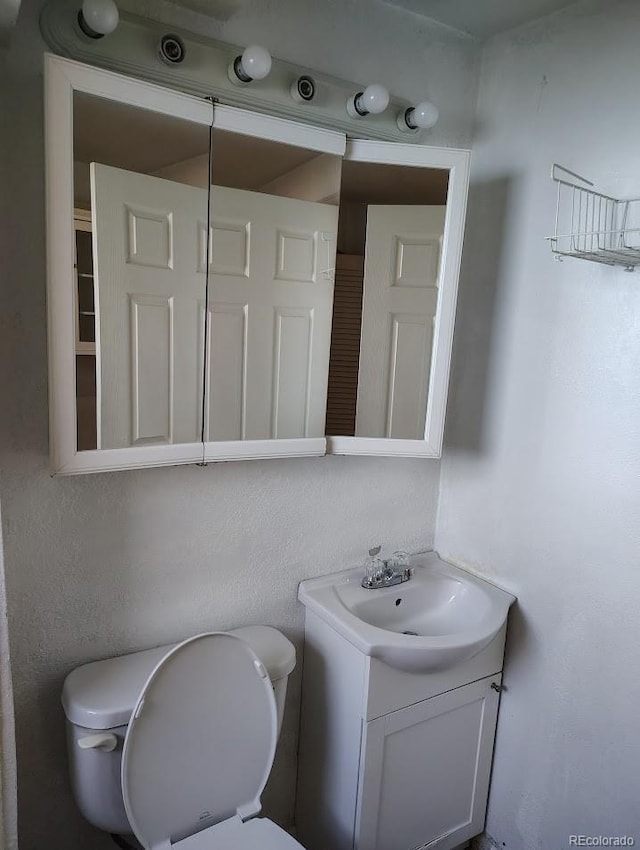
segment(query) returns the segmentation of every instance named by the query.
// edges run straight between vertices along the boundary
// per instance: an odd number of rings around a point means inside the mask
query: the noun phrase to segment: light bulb
[[[358,99],[358,107],[365,110],[369,113],[374,114],[381,114],[387,108],[389,101],[389,92],[384,86],[377,84],[372,84],[367,87]]]
[[[83,33],[90,38],[98,39],[113,32],[117,27],[119,20],[119,14],[117,6],[114,0],[83,0],[82,7],[78,14],[78,23]]]
[[[269,51],[265,48],[258,45],[250,45],[244,51],[241,56],[237,56],[229,66],[228,71],[229,79],[236,84],[249,83],[255,80],[261,80],[268,76],[271,69],[272,61]]]
[[[371,84],[363,92],[359,92],[354,96],[348,99],[347,104],[347,111],[350,116],[355,118],[359,117],[363,117],[369,114],[379,114],[385,111],[389,102],[389,92],[384,86],[377,84]]]
[[[251,45],[245,49],[242,55],[242,66],[244,71],[251,79],[258,80],[264,79],[270,73],[272,62],[271,55],[267,49],[258,45]]]
[[[408,108],[398,115],[398,125],[400,129],[406,132],[421,129],[428,129],[432,127],[438,122],[439,112],[435,105],[428,101],[424,101],[414,107]]]

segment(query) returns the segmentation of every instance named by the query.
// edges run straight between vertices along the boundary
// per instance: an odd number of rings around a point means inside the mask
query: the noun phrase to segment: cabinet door
[[[501,676],[489,677],[371,721],[365,727],[360,769],[360,793],[356,822],[355,850],[417,850],[432,842],[441,850],[447,850],[483,832],[499,696],[491,684],[500,684]]]

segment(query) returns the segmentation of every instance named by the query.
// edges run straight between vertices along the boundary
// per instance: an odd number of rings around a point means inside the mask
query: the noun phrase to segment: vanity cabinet
[[[491,685],[499,684],[500,676],[491,676],[370,721],[363,729],[361,763],[359,782],[361,793],[356,812],[356,847],[379,850],[420,847],[438,839],[436,847],[452,848],[483,831],[489,776],[499,697]]]
[[[427,846],[446,850],[457,846],[483,832],[500,692],[505,634],[505,627],[482,652],[454,668],[426,673],[411,673],[396,669],[362,653],[311,611],[306,610],[305,645],[296,821],[300,841],[311,850],[415,850]]]

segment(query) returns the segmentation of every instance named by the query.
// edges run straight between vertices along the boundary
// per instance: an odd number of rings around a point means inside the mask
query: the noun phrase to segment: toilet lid
[[[277,737],[277,717],[275,700],[270,680],[262,663],[245,641],[227,633],[209,633],[192,638],[177,646],[157,665],[147,681],[134,710],[125,739],[122,761],[122,786],[126,812],[135,835],[146,848],[154,848],[175,842],[237,814],[244,820],[260,812],[260,798],[272,767]]]
[[[236,816],[209,829],[200,832],[172,846],[179,850],[305,850],[294,838],[273,822],[265,818],[253,818],[243,823]]]

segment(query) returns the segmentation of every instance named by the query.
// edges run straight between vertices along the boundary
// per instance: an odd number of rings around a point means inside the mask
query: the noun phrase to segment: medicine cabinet
[[[344,454],[438,457],[441,450],[468,176],[468,151],[345,138],[342,133],[226,106],[50,55],[45,60],[50,439],[52,472],[63,474],[238,459]]]

